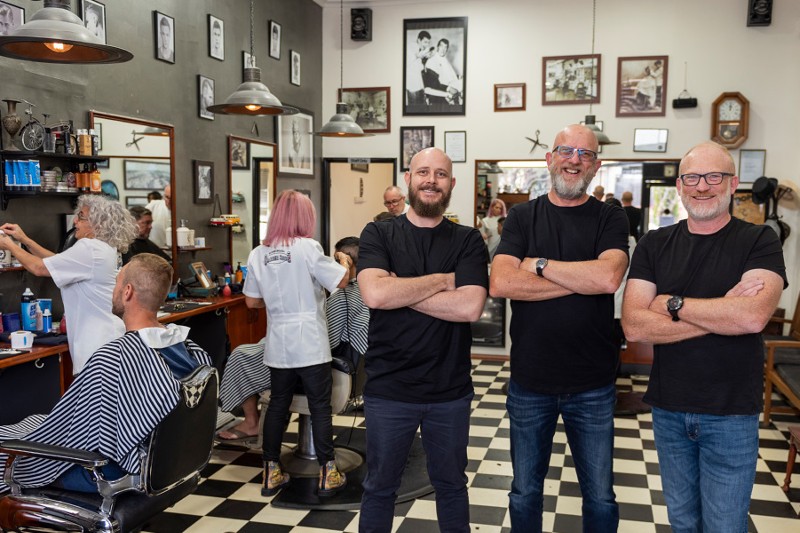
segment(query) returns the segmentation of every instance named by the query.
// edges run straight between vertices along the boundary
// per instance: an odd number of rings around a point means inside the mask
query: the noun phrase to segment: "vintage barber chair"
[[[19,456],[40,457],[78,464],[89,470],[98,469],[108,463],[108,459],[98,453],[19,440],[2,442],[0,450],[10,455],[4,479],[12,492],[0,500],[0,528],[7,531],[59,531],[115,533],[137,530],[154,516],[194,491],[199,481],[200,471],[208,462],[212,447],[217,415],[218,377],[214,368],[203,365],[181,381],[181,401],[142,445],[142,472],[138,475],[128,475],[116,481],[107,481],[97,476],[98,495],[45,487],[24,489],[13,482],[14,463]]]

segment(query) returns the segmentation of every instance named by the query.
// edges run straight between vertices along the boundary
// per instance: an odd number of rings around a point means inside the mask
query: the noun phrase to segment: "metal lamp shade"
[[[52,63],[103,64],[127,62],[133,58],[133,54],[123,49],[105,44],[85,27],[82,20],[70,10],[70,0],[45,0],[45,7],[35,13],[28,22],[4,36],[0,36],[0,55],[16,59]]]
[[[597,139],[599,145],[603,146],[606,145],[616,145],[621,143],[619,142],[610,140],[608,136],[602,131],[598,128],[595,122],[595,115],[585,115],[584,125],[593,131]]]
[[[358,125],[348,113],[348,105],[340,102],[336,106],[336,113],[315,135],[326,137],[361,137],[372,136],[372,134],[364,133],[363,129]]]
[[[260,69],[253,67],[244,68],[244,82],[221,104],[216,104],[207,108],[210,112],[225,114],[264,115],[290,115],[299,112],[295,107],[285,106],[269,90],[260,80]]]

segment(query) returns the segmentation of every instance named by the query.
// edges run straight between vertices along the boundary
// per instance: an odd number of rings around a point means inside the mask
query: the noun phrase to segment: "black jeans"
[[[322,465],[334,459],[332,428],[331,399],[332,381],[331,362],[306,367],[287,369],[270,367],[271,375],[271,394],[263,429],[263,456],[265,461],[276,461],[280,459],[281,446],[287,416],[298,379],[302,382],[304,393],[308,399],[313,435],[313,441],[318,461]]]

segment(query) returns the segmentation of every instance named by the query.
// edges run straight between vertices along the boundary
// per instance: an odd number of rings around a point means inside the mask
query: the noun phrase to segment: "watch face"
[[[742,115],[742,105],[737,99],[726,99],[718,106],[718,118],[722,121],[731,121],[740,120]]]

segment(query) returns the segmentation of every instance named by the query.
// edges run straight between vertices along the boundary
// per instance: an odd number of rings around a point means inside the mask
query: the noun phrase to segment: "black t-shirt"
[[[619,347],[614,332],[614,294],[590,295],[572,294],[567,296],[541,301],[512,301],[511,336],[511,378],[525,388],[540,394],[559,394],[583,392],[612,384],[615,378]],[[513,207],[504,223],[501,241],[495,256],[505,254],[519,258],[540,257],[560,261],[585,261],[597,259],[600,254],[613,248],[628,252],[628,220],[622,208],[601,202],[591,197],[584,204],[574,207],[558,207],[551,203],[546,195]]]
[[[369,346],[365,360],[367,379],[364,394],[386,399],[416,403],[430,403],[456,400],[472,392],[470,357],[471,337],[470,324],[445,321],[405,307],[392,310],[372,309],[370,313]],[[378,268],[402,277],[417,277],[435,273],[455,273],[457,287],[472,285],[488,288],[487,251],[480,233],[475,229],[459,225],[445,219],[434,228],[419,228],[410,223],[404,214],[390,220],[367,224],[360,237],[358,270]]]
[[[623,208],[628,218],[630,229],[630,235],[634,237],[637,241],[641,236],[642,210],[639,208],[632,206],[624,206]]]
[[[136,238],[130,245],[128,251],[124,254],[122,254],[122,260],[123,264],[127,264],[133,256],[143,253],[149,253],[157,255],[168,261],[172,261],[170,257],[154,243],[148,239],[144,239]]]
[[[733,218],[724,228],[711,235],[690,234],[686,221],[647,233],[638,243],[633,256],[629,279],[640,279],[654,283],[658,294],[678,295],[693,298],[721,298],[741,280],[742,274],[753,269],[765,269],[778,273],[786,281],[784,260],[780,242],[775,232],[766,226],[758,226]],[[759,413],[762,407],[764,350],[761,334],[730,336],[709,334],[675,343],[655,345],[653,365],[645,400],[654,406],[668,410],[719,415],[745,415]]]

